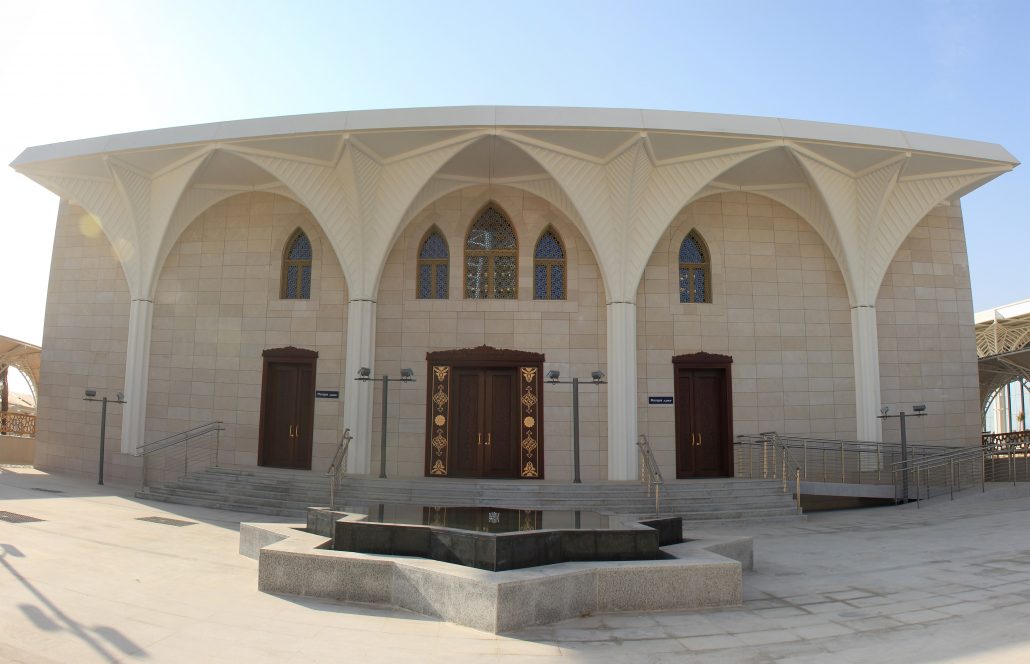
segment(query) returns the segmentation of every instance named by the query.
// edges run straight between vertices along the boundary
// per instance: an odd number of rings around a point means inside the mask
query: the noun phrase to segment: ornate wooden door
[[[675,387],[676,471],[677,478],[728,477],[733,475],[732,454],[732,421],[730,367],[732,357],[699,353],[674,357]]]
[[[259,465],[286,468],[311,469],[316,352],[293,348],[264,350],[264,363],[258,461]]]
[[[429,369],[427,412],[426,475],[441,477],[540,478],[543,474],[542,406],[541,397],[543,355],[484,347],[471,349],[427,353]]]

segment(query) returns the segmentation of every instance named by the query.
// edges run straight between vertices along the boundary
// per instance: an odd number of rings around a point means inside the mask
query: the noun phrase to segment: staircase
[[[574,509],[633,515],[654,515],[654,500],[638,482],[612,482],[579,484],[501,480],[436,478],[384,479],[365,477],[344,477],[338,500],[340,506],[361,507],[383,503],[409,503],[440,506],[475,505],[539,509]],[[303,517],[308,506],[325,506],[328,502],[328,480],[322,475],[310,472],[260,468],[241,468],[211,467],[184,477],[176,482],[150,488],[135,495],[145,499],[294,518]],[[777,480],[749,480],[721,478],[667,483],[662,487],[661,510],[662,515],[680,515],[687,522],[740,521],[799,518],[793,498],[782,492],[782,483]]]

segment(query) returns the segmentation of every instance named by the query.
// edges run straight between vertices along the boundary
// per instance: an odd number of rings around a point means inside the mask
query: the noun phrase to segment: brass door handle
[[[492,437],[492,433],[487,433],[487,438],[486,445],[489,446],[491,445]]]
[[[696,434],[692,432],[691,435],[691,446],[695,446],[696,445],[696,441],[695,438]]]
[[[482,433],[478,433],[477,436],[477,445],[482,445]]]
[[[698,446],[701,446],[702,444],[702,437],[700,433],[698,433]]]

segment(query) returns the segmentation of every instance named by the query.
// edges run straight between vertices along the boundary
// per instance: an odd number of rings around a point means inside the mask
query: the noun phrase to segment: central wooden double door
[[[517,367],[484,369],[456,368],[454,374],[456,397],[454,421],[455,425],[450,475],[456,477],[509,478],[519,477],[519,410],[518,405],[519,387]]]
[[[425,475],[429,477],[540,479],[544,478],[543,369],[544,354],[479,345],[480,347],[427,352],[427,384],[425,460]]]

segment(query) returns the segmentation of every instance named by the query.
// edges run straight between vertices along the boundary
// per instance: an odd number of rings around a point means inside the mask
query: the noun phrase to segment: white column
[[[121,451],[127,454],[133,454],[139,446],[144,445],[148,391],[150,351],[153,311],[153,301],[143,299],[132,299],[130,306],[126,357],[124,391],[126,403],[122,408]]]
[[[637,360],[636,337],[636,305],[631,302],[612,302],[607,305],[608,428],[608,480],[632,480],[638,478],[637,447]]]
[[[851,308],[854,363],[855,369],[855,390],[857,439],[864,441],[882,441],[882,432],[881,421],[878,417],[880,405],[880,376],[878,346],[878,333],[876,321],[876,313],[874,305],[858,305]]]
[[[376,313],[376,302],[370,299],[353,299],[348,304],[346,358],[344,373],[344,427],[349,427],[354,438],[350,444],[347,461],[347,473],[366,475],[371,473],[372,397],[376,383],[372,381],[364,382],[354,380],[360,368],[369,367],[375,375],[374,366]]]

